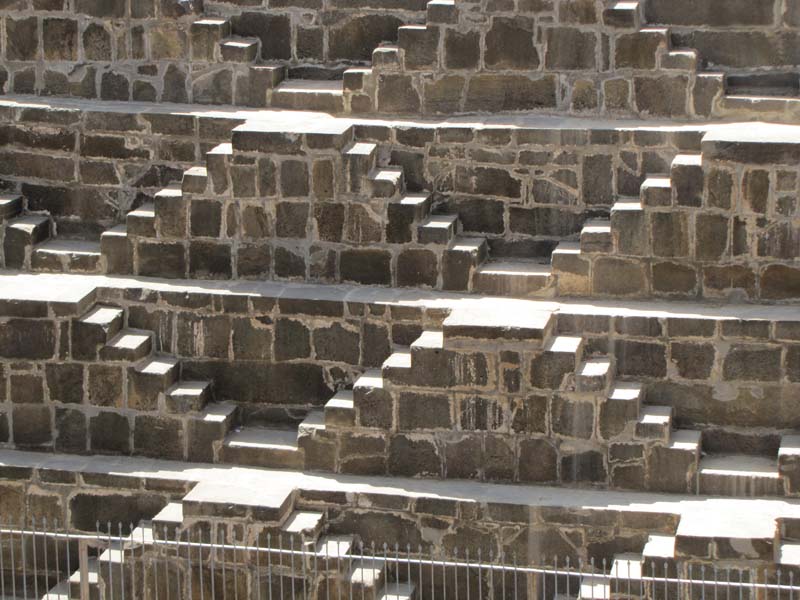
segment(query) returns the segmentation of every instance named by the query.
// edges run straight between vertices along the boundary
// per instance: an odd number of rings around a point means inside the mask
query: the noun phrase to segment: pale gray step
[[[169,411],[175,413],[181,413],[201,411],[211,401],[212,391],[212,382],[208,380],[188,380],[186,381],[180,381],[167,391],[166,396],[166,406]]]
[[[113,361],[118,361],[135,362],[147,356],[152,352],[153,344],[153,332],[131,328],[127,328],[122,330],[107,344],[100,349],[99,355],[102,360]]]
[[[298,446],[298,431],[293,429],[280,429],[261,426],[248,425],[228,434],[223,444],[222,452],[223,462],[230,464],[236,464],[269,468],[301,469],[303,465],[304,454]]]
[[[490,294],[505,295],[520,297],[535,295],[549,287],[551,280],[552,270],[550,265],[518,259],[506,259],[487,262],[477,268],[473,276],[473,287],[474,291]]]
[[[459,217],[455,214],[441,214],[439,215],[430,215],[418,228],[418,242],[422,244],[433,244],[448,245],[455,237],[459,231]]]
[[[100,243],[91,241],[51,239],[34,247],[31,258],[32,269],[59,272],[99,273],[101,253]]]
[[[325,404],[324,411],[324,418],[326,427],[353,427],[355,423],[355,415],[353,393],[351,390],[340,390]]]
[[[21,195],[7,194],[0,194],[0,222],[17,216],[21,211],[23,207],[23,199]]]
[[[299,110],[320,111],[338,113],[344,110],[343,88],[341,80],[322,80],[286,79],[273,89],[271,104],[276,107]]]
[[[636,425],[636,437],[640,439],[657,440],[665,442],[669,441],[671,433],[673,411],[671,406],[646,405],[641,408],[640,415]]]
[[[584,253],[596,253],[609,252],[612,248],[612,241],[611,224],[609,220],[597,218],[587,221],[582,228],[580,236],[580,250]]]
[[[127,235],[147,237],[155,237],[155,208],[153,203],[145,203],[136,209],[127,213],[126,219]]]
[[[777,496],[782,495],[781,480],[776,459],[768,457],[733,454],[727,455],[710,455],[701,459],[699,467],[698,493],[705,495],[713,495],[745,497]]]
[[[260,42],[259,38],[243,37],[234,37],[225,39],[220,42],[220,52],[222,60],[227,62],[250,63],[254,62],[258,57],[260,46]]]

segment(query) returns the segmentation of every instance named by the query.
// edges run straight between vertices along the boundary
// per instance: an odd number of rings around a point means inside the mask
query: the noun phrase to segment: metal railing
[[[155,530],[149,525],[97,524],[96,531],[77,533],[43,521],[23,527],[0,525],[0,600],[23,599],[146,600],[297,600],[454,599],[614,600],[618,599],[703,600],[800,599],[794,571],[783,572],[773,566],[745,568],[645,558],[625,553],[610,561],[584,562],[555,557],[538,566],[529,564],[515,556],[476,550],[452,548],[445,554],[421,547],[354,543],[348,536],[324,536],[309,540],[297,535],[266,531],[255,537],[257,543],[240,541],[250,530],[239,524],[199,524],[193,528]]]

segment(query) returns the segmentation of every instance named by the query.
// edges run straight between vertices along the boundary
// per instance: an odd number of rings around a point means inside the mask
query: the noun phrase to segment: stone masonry
[[[800,130],[800,11],[794,0],[717,1],[495,0],[298,0],[0,0],[0,521],[57,520],[74,532],[93,531],[98,522],[128,522],[121,552],[98,553],[91,592],[96,599],[182,596],[194,576],[178,552],[169,556],[176,578],[166,589],[147,589],[159,538],[180,535],[258,545],[276,537],[310,550],[314,578],[280,565],[293,584],[271,595],[319,599],[345,589],[368,598],[428,598],[423,576],[352,561],[361,545],[395,543],[453,558],[459,548],[543,566],[568,558],[643,573],[657,565],[679,577],[699,568],[733,567],[754,583],[774,583],[782,572],[800,577]],[[232,558],[237,596],[255,598],[261,583],[251,554]],[[630,597],[587,580],[564,590],[569,598]],[[524,596],[564,600],[531,574]],[[143,578],[115,582],[102,571],[113,562]],[[73,575],[46,597],[78,597]],[[499,598],[505,582],[487,582],[482,598]],[[219,568],[206,559],[204,577],[217,581]],[[444,595],[446,582],[430,574],[431,588]],[[640,598],[661,596],[642,580]]]

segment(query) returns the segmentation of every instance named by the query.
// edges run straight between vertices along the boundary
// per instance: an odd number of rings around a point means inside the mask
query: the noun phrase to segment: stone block
[[[216,200],[192,199],[190,206],[190,232],[192,236],[209,237],[217,238],[221,235],[222,215],[222,204]]]
[[[11,18],[6,19],[5,23],[6,41],[6,57],[10,60],[31,61],[37,58],[39,38],[39,34],[38,21],[37,16],[17,19]]]
[[[534,44],[534,19],[522,15],[514,17],[505,17],[495,16],[492,20],[492,24],[485,37],[484,63],[490,69],[507,70],[519,69],[524,70],[536,70],[540,63],[538,53]]]
[[[652,288],[655,293],[680,296],[692,296],[696,294],[698,289],[698,273],[692,266],[673,262],[658,262],[652,264]]]
[[[653,255],[663,257],[685,257],[689,255],[689,227],[687,214],[677,212],[656,212],[651,214],[651,223]]]
[[[68,404],[78,404],[82,402],[83,396],[83,366],[79,364],[63,363],[52,363],[46,365],[45,369],[48,392],[50,400]]]
[[[358,331],[347,329],[338,323],[333,323],[329,327],[314,329],[313,339],[316,357],[322,360],[328,360],[345,363],[354,366],[359,364],[359,349],[360,337]]]
[[[454,29],[447,29],[445,34],[444,43],[444,66],[448,69],[473,69],[477,67],[480,57],[480,36],[479,32],[460,32]]]
[[[701,343],[690,343],[674,342],[670,344],[670,360],[675,366],[680,377],[690,379],[706,380],[710,376],[715,360],[715,348],[713,344]]]
[[[390,254],[386,251],[374,249],[349,249],[341,252],[340,259],[340,271],[342,280],[365,284],[372,284],[387,285],[391,283]]]
[[[530,110],[556,107],[556,79],[551,75],[546,75],[535,78],[531,78],[525,75],[507,74],[481,73],[470,78],[468,83],[464,106],[465,111],[507,111]]]
[[[140,241],[137,248],[138,260],[137,270],[138,274],[145,276],[175,278],[185,277],[186,273],[185,251],[183,245],[179,243],[171,243]]]
[[[171,460],[182,460],[184,456],[184,434],[182,421],[176,418],[156,415],[136,415],[134,422],[133,438],[134,442],[133,452],[140,455]]]
[[[684,76],[659,76],[655,77],[635,76],[634,81],[634,95],[637,110],[641,113],[659,117],[681,117],[687,114],[688,79]]]
[[[81,454],[87,451],[88,436],[87,421],[85,414],[82,411],[69,408],[55,408],[55,448],[57,452],[76,453]]]
[[[412,392],[404,392],[399,395],[398,402],[398,426],[401,431],[408,431],[430,429],[441,429],[450,430],[453,425],[453,419],[450,399],[447,395],[437,394],[423,394]]]
[[[558,452],[548,439],[528,439],[520,441],[519,448],[519,481],[524,482],[536,483],[553,482],[558,481]]]
[[[553,432],[566,437],[584,439],[590,439],[594,432],[595,415],[593,402],[574,400],[564,395],[556,394],[552,401],[552,422]]]
[[[777,346],[762,346],[750,344],[733,344],[722,360],[723,376],[724,380],[747,381],[778,381],[781,376],[781,348]]]
[[[78,49],[78,23],[76,20],[59,18],[48,18],[42,19],[42,33],[44,56],[45,60],[58,61],[73,61],[77,59]]]
[[[12,409],[13,436],[14,444],[19,447],[37,447],[51,445],[53,438],[53,432],[51,423],[52,413],[50,406],[39,404],[15,404]]]
[[[563,71],[581,70],[586,71],[593,71],[597,69],[597,58],[600,54],[597,35],[593,32],[567,27],[552,27],[545,30],[546,51],[545,56],[545,65],[548,70]]]
[[[663,30],[645,30],[617,36],[615,50],[615,65],[618,70],[628,68],[632,69],[649,70],[655,69],[657,53],[660,47],[666,47],[667,40]]]
[[[580,452],[566,454],[562,456],[560,464],[561,480],[564,484],[575,483],[605,483],[608,478],[604,455],[600,452],[591,450]]]
[[[436,287],[438,276],[438,263],[436,254],[432,250],[411,248],[402,251],[398,257],[397,262],[397,285],[417,287],[425,286]]]
[[[599,294],[617,296],[643,295],[647,293],[648,287],[647,275],[642,264],[635,261],[630,261],[609,257],[601,257],[594,262],[592,274],[594,292]]]
[[[10,359],[37,360],[47,359],[56,356],[56,330],[55,323],[51,321],[11,318],[4,322],[0,330],[0,357]]]
[[[430,439],[423,439],[402,435],[397,435],[391,439],[389,447],[389,455],[388,469],[390,474],[397,476],[420,477],[418,476],[439,477],[442,473],[442,465],[435,443]]]

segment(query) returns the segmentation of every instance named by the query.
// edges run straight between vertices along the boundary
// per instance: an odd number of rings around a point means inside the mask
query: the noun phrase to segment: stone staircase
[[[92,436],[95,451],[133,454],[193,461],[207,461],[213,458],[214,445],[220,443],[237,418],[237,408],[234,404],[214,402],[212,381],[185,378],[180,360],[161,351],[160,342],[152,331],[132,327],[131,318],[121,309],[112,306],[96,305],[87,313],[73,321],[71,337],[71,356],[74,361],[89,362],[88,403],[97,408],[93,421],[97,423],[97,434]],[[130,434],[132,445],[127,442]]]

